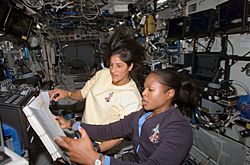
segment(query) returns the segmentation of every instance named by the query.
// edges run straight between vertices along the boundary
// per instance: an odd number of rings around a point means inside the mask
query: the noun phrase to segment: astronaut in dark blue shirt
[[[176,72],[169,70],[154,70],[147,77],[144,84],[144,90],[142,93],[143,99],[142,103],[144,108],[139,111],[132,113],[120,121],[106,125],[91,125],[80,123],[74,123],[73,126],[75,130],[79,130],[82,135],[81,139],[73,139],[66,137],[62,137],[55,140],[59,145],[67,150],[71,160],[81,164],[102,164],[106,165],[111,164],[128,165],[133,164],[154,165],[174,165],[187,164],[189,157],[189,151],[192,145],[192,130],[190,124],[183,115],[180,109],[182,109],[182,101],[188,100],[191,103],[196,103],[199,96],[196,88],[192,84],[191,82],[186,81],[183,84],[180,77]],[[139,161],[135,162],[123,161],[98,153],[94,150],[89,137],[96,139],[105,140],[115,138],[124,137],[132,133],[132,140],[134,147],[134,152],[139,156]],[[70,123],[58,115],[57,119],[62,128],[68,128]],[[186,99],[187,96],[190,99]]]

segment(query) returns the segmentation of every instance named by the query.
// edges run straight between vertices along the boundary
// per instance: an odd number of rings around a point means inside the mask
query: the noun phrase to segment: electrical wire
[[[232,51],[232,55],[234,55],[234,48],[232,43],[228,38],[227,41],[231,47]]]
[[[250,91],[246,85],[241,82],[237,80],[225,80],[219,83],[222,84],[226,82],[231,82],[233,84],[237,85],[241,87],[245,90],[246,94],[250,96]]]
[[[206,49],[206,48],[207,47],[202,44],[198,42],[197,43],[197,44]]]
[[[53,5],[55,3],[45,3],[51,5],[51,7],[55,8],[56,9],[56,13],[59,9],[62,9],[69,5],[73,4],[75,2],[73,1],[71,2],[67,2],[66,4],[62,5],[60,3],[59,7],[58,5]]]
[[[23,3],[27,6],[31,8],[35,8],[39,10],[45,5],[44,1],[43,0],[39,0],[38,3],[35,4],[30,2],[29,0],[23,0]]]
[[[203,114],[202,110],[199,106],[195,113],[195,115],[199,122],[206,127],[212,128],[216,128],[222,132],[223,134],[224,130],[220,128],[225,128],[226,123],[230,122],[231,121],[231,117],[235,115],[233,114],[232,113],[232,109],[225,109],[226,111],[223,116],[220,117],[224,118],[224,116],[227,118],[222,120],[217,121],[213,121],[214,119],[210,115],[205,113]],[[245,85],[238,81],[229,80],[225,80],[219,83],[221,84],[225,83],[229,82],[229,83],[238,85],[242,87],[246,92],[249,96],[248,100],[250,100],[249,90]],[[232,87],[234,86],[231,86],[235,91],[236,89]],[[226,114],[227,116],[225,116]],[[210,120],[211,119],[213,120]]]
[[[242,56],[243,57],[245,57],[250,54],[250,51],[249,51]],[[237,59],[231,66],[233,65],[237,62],[239,61]]]
[[[39,62],[36,58],[35,56],[34,58],[35,62],[39,64],[40,67],[43,74],[44,75],[46,75],[45,70],[41,63],[42,62]],[[36,67],[36,65],[34,66]],[[34,69],[36,70],[36,68]]]
[[[96,10],[96,14],[92,17],[88,17],[83,13],[84,3],[85,2],[87,2],[85,0],[81,0],[81,13],[82,17],[83,17],[88,20],[92,20],[96,19],[100,12],[99,8],[95,1],[94,0],[90,0],[90,1],[93,5],[94,7],[95,5]]]
[[[85,4],[86,0],[81,0],[80,2],[81,12],[81,16],[70,15],[66,16],[62,16],[58,17],[59,16],[52,16],[54,15],[50,16],[55,19],[59,19],[72,18],[82,18],[82,17],[88,20],[92,20],[96,19],[100,12],[100,10],[97,3],[93,0],[87,0],[90,1],[92,5],[90,6],[94,6],[96,8],[96,12],[94,16],[92,17],[90,17],[86,16],[86,13],[83,13],[83,9],[85,6]],[[44,5],[49,5],[57,10],[55,10],[56,12],[60,9],[62,9],[74,3],[74,1],[71,2],[69,2],[63,5],[59,4],[61,5],[55,5],[58,3],[52,2],[44,3]]]
[[[250,91],[248,87],[246,85],[239,81],[235,80],[225,80],[221,82],[221,84],[227,82],[229,82],[233,85],[237,85],[241,87],[243,90],[244,88],[244,90],[248,96],[247,101],[248,103],[250,100]],[[237,119],[240,115],[241,114],[237,111],[235,111],[232,116],[231,114],[230,117],[225,123],[226,123],[225,125],[225,129],[229,124],[230,123]]]
[[[234,48],[232,43],[228,38],[227,41],[231,47],[232,51],[232,55],[234,55]],[[232,63],[231,66],[235,64],[237,61],[236,61]]]
[[[221,134],[217,131],[215,132],[219,135],[220,141],[220,150],[219,155],[216,162],[219,164],[220,159],[223,151],[223,143]]]
[[[58,67],[59,76],[56,77],[60,77],[59,78],[63,86],[66,90],[69,90],[65,83],[64,82],[62,78],[62,73],[61,66],[60,62],[61,63],[63,59],[61,58],[63,57],[62,54],[62,46],[61,46],[59,38],[58,38],[56,34],[55,36],[55,31],[53,29],[53,32],[59,46],[59,57],[57,65]]]
[[[250,51],[249,51],[242,56],[243,57],[245,57],[250,54]]]

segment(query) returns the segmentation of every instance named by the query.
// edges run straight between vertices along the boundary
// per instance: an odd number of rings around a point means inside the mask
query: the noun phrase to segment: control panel
[[[27,84],[16,85],[11,83],[11,81],[7,80],[3,80],[5,81],[0,82],[0,105],[5,106],[3,105],[8,106],[21,107],[25,105],[30,99],[33,96],[37,93],[38,93],[38,89],[35,88],[30,86]]]
[[[34,133],[33,129],[30,129],[30,127],[27,119],[25,115],[22,110],[27,104],[31,99],[31,98],[35,96],[39,93],[39,89],[33,87],[28,85],[29,84],[13,84],[11,80],[3,80],[5,81],[0,81],[0,117],[2,120],[2,122],[10,126],[15,129],[20,137],[21,145],[22,149],[25,151],[29,151],[33,137]]]

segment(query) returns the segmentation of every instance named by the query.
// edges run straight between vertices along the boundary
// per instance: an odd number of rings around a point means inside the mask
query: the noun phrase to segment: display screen
[[[27,15],[21,11],[13,7],[12,7],[7,20],[6,26],[6,30],[7,32],[25,40],[27,40],[33,20],[33,18]]]
[[[245,11],[246,13],[246,5],[247,1],[245,0],[231,0],[217,6],[218,12],[218,16],[219,30],[223,31],[231,29],[231,28],[240,27],[244,26],[244,24],[246,20]]]
[[[214,9],[208,9],[210,10],[205,10],[200,12],[194,13],[189,15],[189,24],[187,29],[188,29],[185,35],[187,37],[195,36],[200,37],[205,36],[213,30],[214,21],[214,17],[215,11]]]
[[[169,19],[168,22],[167,30],[168,32],[167,38],[184,38],[184,33],[186,29],[186,25],[187,17],[181,17],[177,18]]]
[[[212,82],[216,76],[216,75],[219,70],[220,66],[221,58],[219,53],[195,53],[193,56],[193,63],[192,72],[195,78],[205,81]]]

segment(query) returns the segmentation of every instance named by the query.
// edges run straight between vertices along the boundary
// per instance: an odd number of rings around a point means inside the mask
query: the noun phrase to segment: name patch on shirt
[[[159,125],[158,123],[156,127],[152,129],[152,133],[150,137],[149,138],[152,143],[159,143],[160,139],[160,133],[159,129]]]

